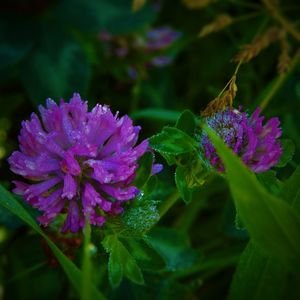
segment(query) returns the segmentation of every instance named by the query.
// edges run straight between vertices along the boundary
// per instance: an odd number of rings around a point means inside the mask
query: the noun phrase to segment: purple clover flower
[[[227,108],[227,109],[216,113],[212,116],[205,119],[205,121],[209,127],[216,131],[224,141],[244,162],[252,171],[258,173],[266,171],[277,164],[282,153],[282,150],[278,139],[281,135],[280,122],[277,117],[272,118],[263,126],[264,117],[260,115],[260,108],[257,108],[254,113],[250,116],[245,112],[239,110]],[[202,133],[200,139],[200,143],[204,151],[205,158],[209,161],[211,165],[216,167],[219,171],[223,171],[224,167],[222,163],[206,133]]]
[[[146,34],[146,38],[145,47],[150,51],[163,49],[169,46],[181,36],[180,32],[176,31],[171,28],[167,26],[163,26],[165,27],[160,27],[153,29],[149,30]]]
[[[77,232],[83,227],[87,215],[92,225],[102,226],[107,215],[119,215],[123,210],[122,206],[123,202],[133,199],[140,191],[132,185],[138,165],[137,161],[148,149],[148,141],[144,140],[136,147],[140,126],[133,126],[132,121],[128,116],[118,117],[118,113],[114,116],[107,105],[96,105],[89,113],[87,102],[82,101],[79,94],[74,94],[69,103],[62,101],[58,105],[51,99],[47,99],[47,108],[39,107],[41,119],[33,113],[29,121],[23,121],[19,138],[20,150],[12,153],[8,160],[12,171],[28,180],[28,183],[15,181],[15,193],[22,196],[29,204],[43,212],[38,219],[41,224],[47,226],[59,213],[68,212],[61,232]],[[160,171],[161,167],[153,164],[153,173]]]

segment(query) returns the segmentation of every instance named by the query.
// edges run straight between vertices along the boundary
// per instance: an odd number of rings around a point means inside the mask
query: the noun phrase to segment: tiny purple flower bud
[[[152,175],[154,175],[161,172],[163,169],[163,165],[161,164],[153,164],[152,169]]]

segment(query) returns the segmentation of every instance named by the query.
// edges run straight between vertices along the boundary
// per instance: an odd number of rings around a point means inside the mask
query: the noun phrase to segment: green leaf
[[[146,183],[150,177],[151,175],[154,158],[153,154],[151,152],[147,152],[139,159],[138,163],[138,167],[133,185],[139,188],[142,188]]]
[[[0,48],[0,69],[10,68],[24,58],[33,46],[33,34],[34,24],[31,20],[21,17],[1,16],[0,21],[0,41],[1,39]]]
[[[277,165],[275,166],[278,167],[285,167],[290,160],[292,160],[293,156],[295,152],[295,145],[292,140],[287,139],[283,139],[282,141],[281,139],[281,146],[283,150],[283,152]]]
[[[112,286],[114,288],[118,287],[122,280],[123,275],[133,282],[137,284],[144,284],[143,276],[139,267],[136,262],[136,261],[124,246],[118,239],[116,235],[107,235],[102,242],[102,244],[107,252],[109,253],[109,260],[108,265],[109,279]]]
[[[147,237],[140,239],[131,238],[129,239],[124,239],[123,243],[125,244],[127,248],[130,253],[136,260],[138,264],[142,270],[151,271],[158,271],[162,270],[165,266],[165,262],[159,253],[155,250],[154,249],[147,240]]]
[[[176,128],[180,129],[181,130],[191,136],[194,134],[196,126],[196,121],[195,116],[190,110],[186,110],[182,112],[182,113],[179,117],[176,123]]]
[[[178,166],[176,169],[175,178],[176,185],[178,190],[179,190],[181,196],[185,203],[189,203],[192,199],[193,195],[193,189],[188,187],[187,181],[186,179],[185,168],[183,167]]]
[[[280,192],[279,196],[292,206],[299,214],[300,212],[300,188],[299,184],[300,180],[300,165],[298,165],[298,166],[292,175],[286,181],[283,186]]]
[[[42,40],[39,46],[27,59],[22,69],[21,76],[21,80],[31,100],[34,105],[44,103],[46,98],[50,97],[56,99],[64,98],[68,99],[75,92],[81,93],[83,97],[86,95],[88,87],[90,75],[90,66],[86,56],[79,44],[66,34],[60,33],[61,29],[54,27],[51,31],[43,33],[48,37]]]
[[[123,278],[123,267],[119,254],[118,248],[117,237],[113,235],[107,235],[102,242],[102,244],[105,249],[109,254],[108,269],[110,285],[114,288],[118,287],[121,282]]]
[[[146,183],[143,188],[143,194],[146,196],[148,196],[152,194],[156,189],[158,181],[157,176],[151,176]]]
[[[12,213],[11,213],[6,209],[2,207],[0,207],[0,223],[6,226],[11,229],[14,229],[22,226],[24,223]]]
[[[198,143],[194,140],[188,135],[182,131],[176,128],[172,127],[164,127],[161,133],[154,136],[149,139],[151,147],[160,153],[163,153],[176,155],[190,152],[195,150],[199,147]]]
[[[263,300],[267,299],[278,300],[282,300],[286,299],[286,295],[288,295],[288,299],[294,300],[299,299],[300,291],[299,283],[300,277],[299,271],[295,268],[294,270],[288,269],[286,265],[276,258],[261,252],[260,248],[256,246],[254,242],[250,242],[246,248],[242,255],[231,285],[230,292],[228,300]]]
[[[176,111],[162,109],[154,108],[149,108],[147,109],[141,110],[131,114],[131,118],[135,120],[138,119],[146,119],[162,121],[176,122],[176,121],[180,115],[180,112]]]
[[[285,299],[285,295],[289,294],[289,299],[299,299],[300,295],[300,289],[298,283],[300,279],[299,269],[297,265],[293,266],[289,268],[279,260],[274,257],[262,253],[258,247],[254,243],[250,242],[244,252],[242,256],[231,286],[230,300],[241,299],[253,299],[260,300],[267,299]],[[300,200],[299,193],[300,189],[299,185],[300,175],[300,168],[299,166],[284,184],[280,192],[279,196],[286,200],[294,208],[300,213]]]
[[[140,11],[133,13],[130,6],[131,4],[131,0],[120,0],[114,1],[106,0],[107,3],[112,4],[119,8],[123,5],[124,10],[121,14],[109,20],[104,24],[103,28],[114,34],[126,34],[137,30],[155,21],[156,17],[156,13],[154,7],[150,5],[145,5]]]
[[[81,283],[83,279],[82,273],[73,262],[64,255],[61,251],[49,238],[41,229],[37,224],[22,206],[22,205],[18,203],[16,199],[7,191],[0,185],[0,204],[17,216],[31,227],[44,238],[53,252],[73,286],[76,291],[80,294],[81,288]],[[89,287],[92,295],[93,299],[97,299],[101,300],[105,299],[103,295],[90,283]]]
[[[256,175],[260,183],[271,193],[275,195],[277,195],[278,194],[280,190],[282,185],[281,181],[277,179],[276,174],[276,172],[272,170],[268,170],[268,171],[261,173],[260,173]]]
[[[266,253],[270,253],[287,262],[292,263],[300,260],[300,219],[298,214],[285,202],[268,193],[258,181],[255,176],[244,164],[209,127],[205,128],[225,165],[227,176],[232,194],[234,199],[237,211],[250,235],[254,240]]]
[[[111,33],[116,34],[126,33],[137,30],[143,26],[154,21],[156,14],[154,8],[150,5],[145,5],[140,11],[133,13],[131,9],[131,0],[113,0],[115,1],[105,0],[98,1],[90,0],[64,0],[59,2],[55,13],[60,22],[66,26],[72,25],[85,32],[97,33],[102,30],[107,30]],[[79,18],[78,15],[85,16],[84,18]]]
[[[122,220],[126,226],[134,233],[138,235],[144,234],[146,232],[156,224],[160,218],[159,213],[157,209],[157,201],[146,198],[137,199],[135,206],[128,208],[122,217]]]
[[[191,248],[188,240],[186,235],[174,229],[167,228],[161,227],[156,227],[151,230],[148,235],[148,240],[152,247],[163,257],[166,262],[166,271],[173,271],[182,270],[191,267],[202,258],[202,254],[199,252]]]

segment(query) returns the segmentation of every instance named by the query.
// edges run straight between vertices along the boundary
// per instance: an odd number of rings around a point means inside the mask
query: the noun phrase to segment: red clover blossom
[[[226,110],[220,111],[209,117],[205,118],[205,121],[208,126],[217,132],[227,145],[229,147],[237,154],[252,171],[258,173],[266,171],[277,164],[282,153],[282,150],[278,139],[281,135],[280,122],[277,117],[272,118],[263,126],[264,117],[260,115],[260,110],[258,107],[250,117],[247,113],[235,109],[227,108]],[[200,140],[201,147],[203,148],[204,155],[211,165],[216,167],[219,171],[223,171],[224,167],[222,163],[206,133],[202,133]]]
[[[39,106],[41,120],[34,112],[29,121],[23,121],[19,138],[20,150],[13,152],[8,161],[13,172],[24,177],[27,181],[15,181],[15,193],[23,196],[28,203],[44,213],[38,218],[40,223],[46,226],[50,223],[61,213],[68,213],[61,231],[78,232],[84,225],[86,215],[92,225],[103,226],[106,216],[119,214],[123,211],[122,203],[134,198],[139,192],[133,183],[138,165],[137,161],[148,149],[148,141],[144,140],[136,146],[141,127],[132,125],[132,120],[126,115],[122,117],[113,114],[107,105],[96,105],[89,113],[87,102],[82,101],[79,94],[74,94],[69,103],[62,101],[58,105],[51,99],[47,99],[47,107]],[[153,173],[161,170],[161,165],[153,165]]]

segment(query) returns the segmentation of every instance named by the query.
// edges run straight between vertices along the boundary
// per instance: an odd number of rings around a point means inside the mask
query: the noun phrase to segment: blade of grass
[[[75,290],[80,294],[81,282],[83,282],[83,274],[72,261],[67,258],[63,253],[41,229],[34,220],[20,203],[0,184],[0,204],[21,219],[31,227],[44,238],[53,252]],[[94,285],[90,284],[89,287],[92,295],[92,299],[104,300],[105,298],[100,291],[98,291]]]
[[[226,145],[218,135],[206,125],[205,129],[217,150],[225,165],[226,174],[238,214],[241,218],[250,235],[261,249],[279,258],[292,265],[296,262],[299,263],[300,259],[300,215],[284,201],[272,195],[260,184],[255,176],[233,152]]]

